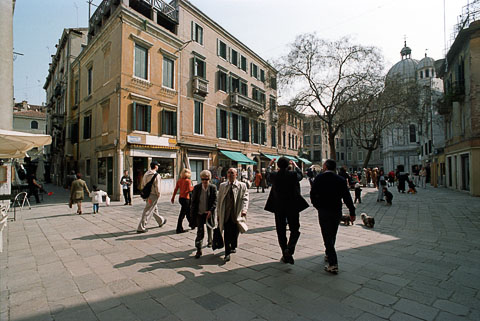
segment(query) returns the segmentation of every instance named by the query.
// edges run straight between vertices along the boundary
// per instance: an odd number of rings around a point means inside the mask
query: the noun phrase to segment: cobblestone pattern
[[[391,207],[375,202],[377,192],[372,188],[364,188],[363,204],[357,206],[358,219],[354,226],[340,226],[337,240],[340,274],[333,276],[323,271],[323,244],[315,211],[312,206],[301,214],[301,235],[295,255],[295,266],[279,263],[281,255],[277,244],[273,215],[263,210],[267,195],[251,189],[248,219],[249,232],[240,236],[238,251],[227,264],[222,264],[223,251],[204,250],[204,257],[193,259],[195,231],[175,235],[176,221],[180,206],[169,202],[170,195],[163,196],[158,210],[169,219],[165,227],[157,228],[152,218],[148,234],[136,234],[135,230],[143,208],[142,200],[135,197],[133,206],[122,206],[123,202],[113,202],[111,207],[101,207],[98,215],[91,214],[91,204],[85,203],[84,214],[80,216],[66,206],[66,191],[50,186],[55,193],[46,203],[19,212],[17,221],[10,222],[4,233],[4,252],[0,254],[0,320],[240,320],[480,320],[480,279],[478,275],[480,263],[480,199],[459,192],[438,188],[420,189],[416,195],[394,193],[394,203]],[[359,216],[363,212],[376,218],[375,229],[364,228]],[[309,187],[302,181],[302,190],[307,198]]]

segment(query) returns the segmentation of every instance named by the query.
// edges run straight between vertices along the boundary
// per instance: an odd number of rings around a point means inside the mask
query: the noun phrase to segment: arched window
[[[31,129],[38,129],[38,122],[36,121],[31,121]]]

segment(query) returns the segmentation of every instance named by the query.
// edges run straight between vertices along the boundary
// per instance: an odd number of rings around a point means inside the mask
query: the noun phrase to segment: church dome
[[[395,77],[400,78],[404,80],[416,80],[416,72],[418,64],[417,60],[411,58],[411,48],[408,47],[405,42],[404,46],[400,51],[402,59],[398,62],[389,70],[386,77],[391,79]]]
[[[434,68],[434,64],[435,62],[433,58],[427,57],[425,54],[425,57],[418,62],[417,68],[418,70],[426,68]]]

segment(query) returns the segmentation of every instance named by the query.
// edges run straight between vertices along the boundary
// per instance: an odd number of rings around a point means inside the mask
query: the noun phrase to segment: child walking
[[[387,205],[392,205],[393,195],[388,189],[387,187],[383,187],[383,193],[385,197]]]
[[[357,199],[360,205],[361,203],[361,192],[362,190],[359,183],[356,183],[355,186],[355,192],[354,190],[355,196],[354,203],[358,202],[357,201]]]
[[[95,214],[99,212],[99,204],[103,202],[102,199],[103,195],[104,196],[108,197],[107,193],[101,190],[100,191],[96,185],[93,185],[93,190],[90,194],[89,196],[92,198],[93,208],[93,214]]]

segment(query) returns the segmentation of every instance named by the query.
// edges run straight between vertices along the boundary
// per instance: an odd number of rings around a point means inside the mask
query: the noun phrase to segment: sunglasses
[[[202,181],[207,181],[210,179],[208,178],[201,178]]]

